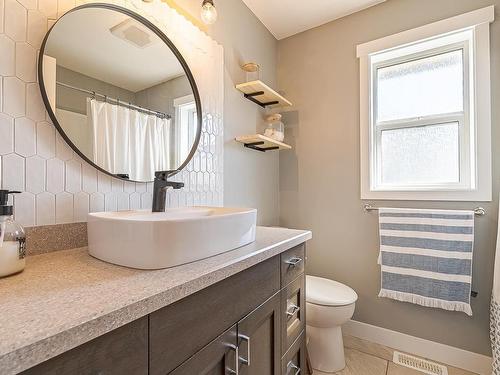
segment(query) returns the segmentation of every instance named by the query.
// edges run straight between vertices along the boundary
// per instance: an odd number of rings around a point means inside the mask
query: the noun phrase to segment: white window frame
[[[490,56],[489,45],[489,23],[494,20],[494,7],[490,6],[468,13],[363,44],[357,46],[357,54],[360,60],[360,140],[361,174],[361,199],[419,200],[492,201],[491,152]],[[442,115],[443,122],[458,121],[460,130],[460,183],[456,184],[415,186],[391,186],[380,182],[380,156],[377,152],[380,148],[375,146],[382,129],[420,126],[435,123],[439,116],[427,116],[422,118],[408,119],[405,124],[399,121],[381,123],[376,127],[374,123],[376,72],[378,68],[458,49],[462,49],[464,54],[464,112]]]
[[[189,125],[193,125],[194,119],[194,115],[196,112],[196,108],[195,99],[193,93],[188,95],[184,96],[174,99],[173,103],[175,110],[175,114],[176,144],[181,146],[177,148],[177,153],[176,157],[178,161],[182,161],[182,157],[187,155],[190,150],[186,149],[188,143],[189,131],[190,126]],[[186,128],[181,125],[181,121],[188,120],[188,127]],[[188,117],[184,119],[184,116]]]

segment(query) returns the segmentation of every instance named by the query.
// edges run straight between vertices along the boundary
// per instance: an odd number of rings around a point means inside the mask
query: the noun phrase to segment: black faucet
[[[164,212],[166,203],[166,191],[170,186],[174,189],[179,189],[184,187],[184,183],[180,182],[175,182],[167,180],[169,176],[179,171],[163,171],[155,172],[152,209],[153,212]]]

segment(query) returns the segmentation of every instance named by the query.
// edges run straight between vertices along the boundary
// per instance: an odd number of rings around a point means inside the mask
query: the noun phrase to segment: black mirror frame
[[[38,60],[38,79],[41,95],[47,111],[52,122],[60,134],[67,143],[82,159],[95,168],[100,171],[115,178],[125,181],[141,183],[153,182],[151,181],[137,181],[124,178],[111,173],[97,165],[80,151],[76,145],[70,140],[59,123],[48,99],[43,77],[43,59],[46,43],[52,30],[62,18],[69,14],[82,9],[93,8],[100,8],[117,11],[126,15],[143,24],[151,30],[167,45],[177,58],[184,70],[189,81],[193,94],[198,115],[197,117],[198,127],[195,139],[192,147],[185,161],[178,167],[176,171],[172,171],[171,176],[176,174],[186,167],[193,157],[198,147],[201,136],[202,124],[202,111],[200,95],[193,75],[188,65],[182,55],[170,39],[155,25],[144,17],[126,8],[112,4],[98,3],[89,3],[73,8],[60,17],[47,32],[42,42],[39,53]]]

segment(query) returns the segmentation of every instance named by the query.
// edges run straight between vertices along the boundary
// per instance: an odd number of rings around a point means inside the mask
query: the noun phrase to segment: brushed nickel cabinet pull
[[[228,374],[233,375],[239,375],[239,351],[238,346],[233,345],[231,344],[226,345],[232,350],[235,352],[235,368],[234,370],[230,368],[226,368]]]
[[[296,267],[297,265],[303,261],[303,259],[298,257],[294,257],[284,262],[287,264],[291,267]]]
[[[289,363],[288,361],[287,367],[287,371],[288,369],[292,369],[296,370],[295,374],[293,375],[299,375],[301,371],[302,370],[291,361]]]
[[[246,358],[240,357],[239,359],[241,362],[242,363],[248,366],[250,366],[251,362],[251,350],[250,345],[251,347],[251,341],[250,337],[245,335],[239,334],[238,337],[247,342],[247,353]]]
[[[286,310],[286,314],[289,318],[291,317],[296,313],[299,311],[300,311],[300,307],[294,304],[291,304],[287,311]]]

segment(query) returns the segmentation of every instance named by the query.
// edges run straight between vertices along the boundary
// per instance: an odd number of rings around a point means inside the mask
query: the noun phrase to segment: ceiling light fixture
[[[216,22],[217,18],[217,11],[215,7],[214,2],[213,0],[203,0],[201,14],[201,18],[203,22],[209,25],[210,25]]]

